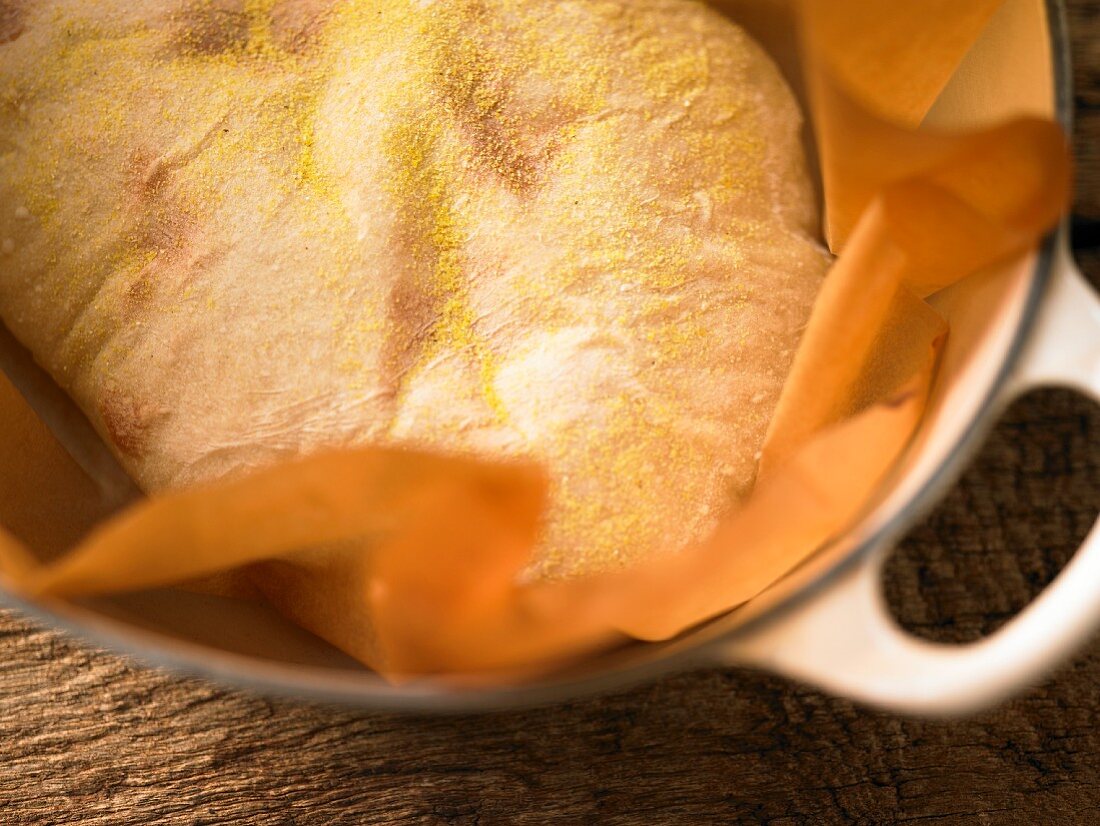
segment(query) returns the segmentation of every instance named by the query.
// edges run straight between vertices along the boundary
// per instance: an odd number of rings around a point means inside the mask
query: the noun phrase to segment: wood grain
[[[601,822],[611,824],[798,823],[1100,823],[1100,640],[1042,685],[1001,708],[965,722],[915,722],[870,712],[769,676],[736,669],[681,675],[623,694],[535,711],[466,718],[423,719],[376,715],[268,700],[151,671],[0,612],[0,824],[524,824]],[[1100,410],[1068,392],[1041,392],[1021,401],[1009,413],[975,466],[936,514],[912,533],[887,569],[890,602],[905,626],[932,639],[963,642],[990,632],[1015,613],[1054,576],[1084,536],[1100,505]],[[1078,91],[1079,215],[1100,219],[1100,2],[1072,0]],[[1095,280],[1100,276],[1100,253],[1082,249],[1078,257]],[[1080,238],[1095,244],[1095,227],[1085,222]]]

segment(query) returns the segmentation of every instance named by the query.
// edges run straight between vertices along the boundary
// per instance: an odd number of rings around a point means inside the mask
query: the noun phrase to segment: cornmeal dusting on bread
[[[85,408],[142,486],[158,491],[220,478],[324,448],[356,444],[402,445],[475,456],[534,459],[549,469],[553,498],[532,576],[563,577],[616,568],[702,538],[752,485],[758,451],[827,260],[815,240],[814,200],[801,155],[800,116],[774,65],[738,27],[695,0],[160,0],[153,2],[40,0],[0,4],[0,110],[9,123],[0,146],[0,316]]]

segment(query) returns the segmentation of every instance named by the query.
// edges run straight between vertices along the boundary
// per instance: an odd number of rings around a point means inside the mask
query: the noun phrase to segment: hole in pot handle
[[[898,626],[887,608],[882,585],[882,566],[891,548],[883,547],[844,574],[834,585],[758,632],[733,642],[724,653],[734,662],[762,667],[868,704],[912,715],[949,716],[971,713],[990,706],[1024,688],[1074,653],[1100,626],[1100,520],[1060,575],[1022,612],[989,638],[967,645],[942,645],[913,637]],[[1062,385],[1078,389],[1100,403],[1100,300],[1075,266],[1064,236],[1058,242],[1054,270],[1038,323],[1014,380],[1013,391],[1020,392],[1040,386]]]

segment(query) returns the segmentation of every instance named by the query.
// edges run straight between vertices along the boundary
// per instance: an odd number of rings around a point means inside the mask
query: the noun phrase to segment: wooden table
[[[757,820],[774,824],[866,822],[1100,823],[1100,639],[1031,693],[965,723],[913,722],[867,711],[769,676],[736,669],[682,675],[623,694],[530,712],[452,719],[411,719],[276,702],[154,672],[0,612],[0,824],[197,824],[526,823],[695,824]],[[988,633],[1017,611],[1055,575],[1088,529],[1100,502],[1100,410],[1067,392],[1041,392],[1015,405],[975,466],[938,512],[913,532],[888,568],[888,590],[897,614],[908,628],[938,640],[963,641]],[[1072,0],[1078,91],[1079,214],[1100,219],[1100,0]],[[1081,251],[1080,261],[1095,280],[1100,274],[1100,251]]]

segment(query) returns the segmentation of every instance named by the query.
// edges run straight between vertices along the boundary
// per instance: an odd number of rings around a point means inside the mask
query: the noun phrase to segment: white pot
[[[915,639],[897,627],[885,607],[880,582],[881,565],[897,541],[950,487],[1006,405],[1021,393],[1038,386],[1067,385],[1100,398],[1100,302],[1072,264],[1063,232],[1027,261],[963,283],[935,299],[953,327],[930,409],[915,443],[878,503],[855,528],[744,608],[668,644],[630,646],[541,683],[483,690],[432,684],[396,688],[263,607],[166,591],[69,607],[29,605],[10,595],[6,601],[113,647],[183,671],[290,696],[344,701],[372,709],[447,712],[548,702],[645,679],[671,669],[719,664],[756,665],[861,701],[908,713],[945,715],[974,711],[1019,690],[1065,658],[1100,625],[1100,530],[1095,529],[1063,573],[1034,603],[990,638],[965,646],[938,645]],[[1071,97],[1067,41],[1060,2],[1008,0],[928,119],[941,126],[974,126],[1023,112],[1059,116],[1068,128]]]

